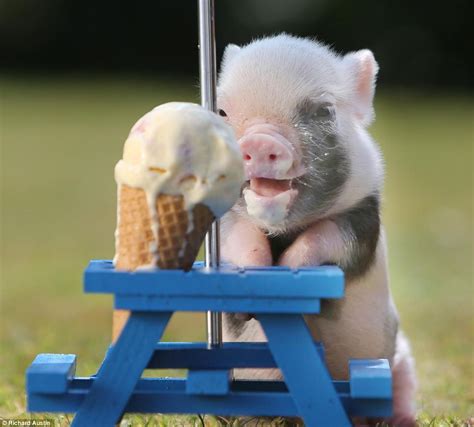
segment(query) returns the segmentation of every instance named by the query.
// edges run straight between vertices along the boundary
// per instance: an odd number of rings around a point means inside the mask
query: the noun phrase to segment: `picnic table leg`
[[[335,389],[328,371],[315,346],[311,335],[302,315],[296,314],[259,314],[257,317],[261,324],[268,340],[268,344],[276,363],[282,372],[287,386],[294,400],[300,415],[308,427],[327,426],[336,426],[340,427],[351,426],[351,423],[346,413]]]
[[[121,417],[128,401],[136,385],[148,363],[153,353],[156,344],[160,339],[171,316],[171,312],[138,312],[132,312],[118,340],[111,349],[110,353],[103,363],[89,391],[71,424],[75,427],[102,427],[113,426]]]

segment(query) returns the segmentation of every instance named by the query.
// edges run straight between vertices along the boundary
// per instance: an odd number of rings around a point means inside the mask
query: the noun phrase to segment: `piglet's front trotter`
[[[118,191],[115,267],[120,270],[129,270],[156,268],[189,270],[192,266],[205,235],[214,219],[220,217],[229,210],[239,197],[242,185],[245,179],[242,157],[232,129],[217,115],[195,104],[173,102],[159,106],[143,116],[133,127],[124,146],[123,157],[114,168]],[[128,317],[128,310],[114,310],[113,341],[117,339]]]

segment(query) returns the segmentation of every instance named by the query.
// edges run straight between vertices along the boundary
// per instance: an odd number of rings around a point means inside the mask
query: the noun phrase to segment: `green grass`
[[[34,80],[5,78],[0,80],[1,96],[2,181],[1,278],[0,417],[25,416],[24,371],[38,352],[76,353],[79,359],[78,374],[92,374],[100,363],[110,338],[110,297],[83,294],[81,280],[83,268],[91,258],[113,257],[116,196],[113,169],[129,129],[137,118],[157,104],[172,100],[197,100],[197,92],[192,82],[177,82],[99,79]],[[473,346],[474,341],[472,247],[472,147],[474,102],[470,98],[459,96],[425,96],[404,92],[379,94],[376,101],[377,120],[372,132],[382,147],[388,167],[383,215],[388,233],[392,288],[405,331],[412,341],[420,383],[418,398],[421,425],[462,425],[462,421],[474,415]],[[203,315],[189,314],[175,317],[166,332],[165,339],[192,340],[205,338]],[[134,425],[172,425],[201,423],[198,418],[135,418]],[[216,425],[216,420],[206,416],[206,425]],[[65,426],[67,418],[57,418]]]

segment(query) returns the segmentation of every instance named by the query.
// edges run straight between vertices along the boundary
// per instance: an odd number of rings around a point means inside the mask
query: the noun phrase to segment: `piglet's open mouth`
[[[278,195],[291,189],[291,180],[281,180],[265,178],[254,178],[249,180],[249,188],[255,193],[260,196],[267,197],[274,197]]]
[[[292,188],[292,180],[281,180],[265,178],[253,178],[248,181],[248,185],[243,189],[243,194],[247,207],[248,214],[260,220],[269,225],[277,225],[286,218],[290,207],[299,192]]]

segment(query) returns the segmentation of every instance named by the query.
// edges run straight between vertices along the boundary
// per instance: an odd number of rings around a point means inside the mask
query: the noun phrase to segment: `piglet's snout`
[[[255,130],[249,129],[239,141],[240,148],[242,153],[244,162],[247,179],[258,178],[258,177],[274,179],[290,179],[294,177],[298,160],[293,147],[289,141],[282,135],[272,129],[268,130],[257,127]]]

